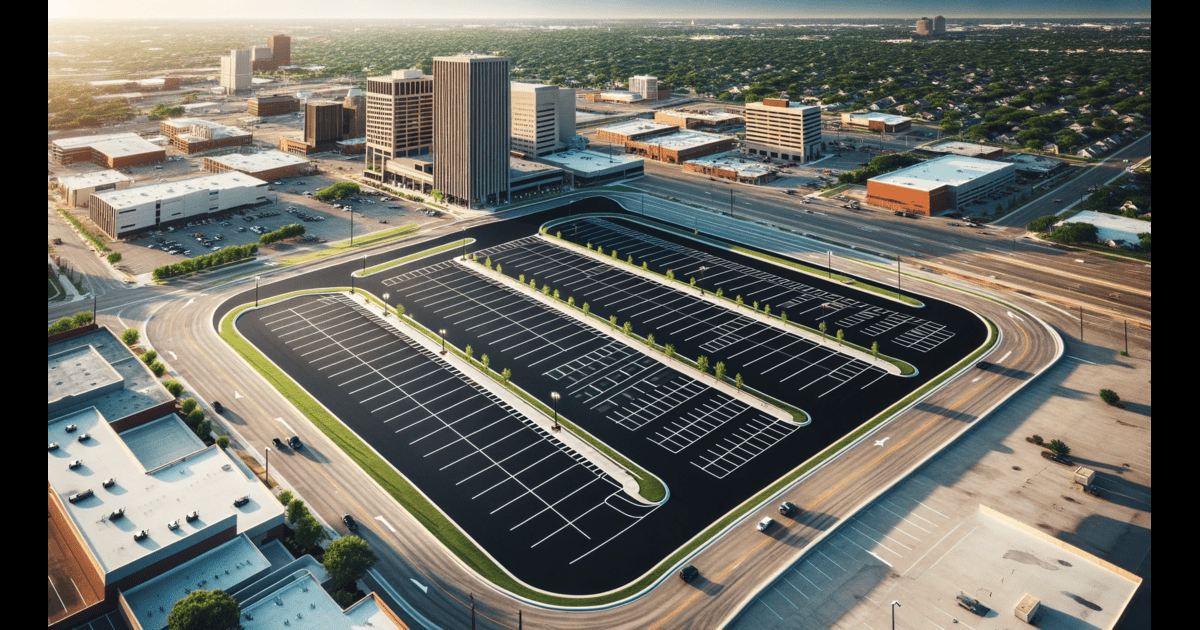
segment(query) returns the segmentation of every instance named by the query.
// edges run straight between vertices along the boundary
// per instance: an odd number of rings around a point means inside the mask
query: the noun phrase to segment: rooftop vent
[[[88,489],[83,491],[69,496],[69,502],[74,503],[93,496],[94,493],[92,489]]]
[[[140,541],[148,537],[148,530],[144,529],[136,533],[135,533],[134,537],[135,541]]]
[[[109,488],[115,485],[115,478],[110,477],[102,482],[102,486],[105,488]]]
[[[110,513],[110,520],[117,520],[123,518],[125,510],[123,507]]]
[[[82,461],[78,459],[74,460],[69,463],[69,469],[74,469],[78,468],[82,466]]]

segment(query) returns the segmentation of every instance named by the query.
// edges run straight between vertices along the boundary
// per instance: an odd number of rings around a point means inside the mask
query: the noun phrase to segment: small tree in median
[[[743,386],[743,376],[739,373],[735,375],[735,383],[738,390],[741,391]]]
[[[582,310],[585,317],[589,315],[590,311],[590,307],[589,303],[585,302],[582,307]]]
[[[715,294],[717,298],[721,298],[723,295],[723,288],[718,288]]]
[[[490,357],[486,354],[482,354],[480,362],[486,372],[489,368],[490,362]]]
[[[878,341],[874,341],[871,347],[871,351],[874,359],[877,360],[878,358],[879,345]]]
[[[722,362],[718,362],[714,368],[714,374],[717,380],[721,382],[724,378],[726,373],[726,365]]]
[[[542,293],[545,295],[549,296],[550,294],[550,287],[548,284],[544,284],[542,288]]]
[[[689,281],[690,287],[694,288],[696,285],[696,279],[692,276]]]
[[[840,329],[836,331],[836,335],[837,341],[839,346],[841,346],[844,338],[844,330]]]
[[[699,356],[696,361],[697,369],[703,373],[706,373],[708,368],[709,362],[708,358],[705,356]]]
[[[615,315],[610,315],[609,321],[610,325],[610,328],[615,328],[617,324],[617,316]]]
[[[656,346],[654,333],[647,334],[646,341],[651,348],[657,347]]]
[[[464,350],[464,354],[465,354],[469,362],[473,360],[473,348],[469,343]]]
[[[405,307],[401,304],[397,304],[395,310],[398,317],[403,317],[406,311]]]
[[[632,322],[626,321],[623,325],[623,333],[627,336],[631,335],[632,331]]]
[[[571,297],[568,297],[567,303],[569,307],[574,307],[575,303],[573,296],[569,296]]]
[[[742,297],[743,296],[737,295],[735,299],[736,307],[740,308],[744,305],[744,301]]]
[[[556,289],[553,292],[553,298],[557,301],[561,299],[560,296],[560,291]]]
[[[501,379],[502,383],[506,385],[508,384],[512,374],[511,369],[505,368],[501,374]]]
[[[667,280],[674,281],[675,277],[673,270],[668,269],[666,273]]]
[[[824,342],[827,326],[826,321],[821,321],[818,327],[821,334],[822,339],[822,343]]]
[[[134,346],[140,338],[140,333],[135,329],[129,328],[122,332],[121,339],[127,346]]]
[[[758,301],[754,301],[753,304],[753,309],[757,312],[759,309],[759,303]]]
[[[519,274],[519,278],[518,279],[519,283],[524,284],[526,280],[525,275],[523,274]]]
[[[1108,405],[1116,405],[1120,401],[1120,397],[1115,391],[1108,389],[1100,389],[1100,398]]]
[[[488,256],[485,260],[484,264],[486,268],[490,270],[492,267],[492,262],[490,258],[490,256]]]
[[[673,345],[668,343],[664,347],[664,352],[665,356],[669,359],[673,359],[675,354],[675,349]]]
[[[769,304],[765,304],[763,308],[764,312],[767,316],[769,316],[771,311],[771,308]]]
[[[502,265],[499,265],[499,263],[496,267],[497,274],[502,274],[503,272]]]

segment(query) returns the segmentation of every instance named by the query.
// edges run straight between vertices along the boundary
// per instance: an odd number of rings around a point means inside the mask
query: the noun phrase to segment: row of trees
[[[259,244],[264,245],[268,245],[272,243],[305,234],[307,228],[302,224],[288,224],[274,231],[263,234],[260,237]]]
[[[162,280],[203,270],[215,266],[240,260],[254,256],[257,252],[258,244],[251,243],[243,245],[227,247],[218,252],[187,259],[180,262],[155,268],[152,275],[155,280]]]
[[[878,175],[912,165],[920,161],[917,157],[907,153],[881,155],[873,158],[867,166],[857,170],[840,173],[838,180],[840,184],[866,184],[867,180]]]
[[[351,182],[338,182],[315,193],[315,198],[322,201],[330,201],[339,200],[359,194],[361,189],[358,184]]]
[[[90,324],[94,321],[93,314],[91,311],[79,311],[71,317],[64,317],[59,319],[55,323],[48,327],[48,336]]]

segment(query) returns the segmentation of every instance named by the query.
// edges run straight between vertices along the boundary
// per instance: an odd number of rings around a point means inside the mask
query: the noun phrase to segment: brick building
[[[706,133],[680,129],[676,126],[642,120],[635,120],[602,128],[597,131],[597,140],[622,145],[628,153],[672,164],[681,164],[686,161],[731,150],[736,147],[736,140]]]
[[[178,118],[160,122],[160,131],[172,141],[173,147],[187,155],[228,147],[252,145],[253,135],[249,132],[238,128],[193,118]]]
[[[948,210],[968,210],[967,206],[1011,184],[1015,180],[1016,164],[949,155],[872,178],[867,182],[867,200],[869,204],[894,210],[929,216]]]
[[[122,133],[118,134],[96,135],[55,140],[51,145],[52,161],[57,164],[69,165],[81,162],[89,162],[112,169],[155,163],[164,161],[166,156],[165,148],[152,144],[135,133]]]
[[[298,112],[300,108],[299,100],[294,95],[272,95],[249,98],[247,102],[248,113],[253,116],[268,117]]]

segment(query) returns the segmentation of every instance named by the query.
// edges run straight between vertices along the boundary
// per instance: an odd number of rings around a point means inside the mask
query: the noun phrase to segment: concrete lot
[[[896,616],[898,628],[949,628],[954,618],[968,628],[1013,627],[1013,592],[1039,593],[1048,608],[1038,627],[1075,628],[1112,627],[1129,595],[1102,575],[1080,575],[1085,565],[1059,549],[1051,553],[1027,536],[1007,547],[980,533],[1000,530],[982,520],[978,506],[985,505],[1128,571],[1149,577],[1151,536],[1151,362],[1121,357],[1108,348],[1068,341],[1066,356],[1017,398],[1005,404],[985,422],[846,523],[758,596],[729,628],[888,627],[892,600],[903,602]],[[1079,491],[1072,481],[1073,468],[1049,461],[1025,438],[1034,434],[1068,443],[1074,463],[1093,469],[1107,495],[1101,499]],[[998,616],[980,618],[956,606],[953,598],[961,590],[997,611]],[[1148,582],[1130,614],[1125,628],[1150,627]],[[821,588],[819,568],[832,575],[822,554],[840,562],[837,589]],[[1097,397],[1100,388],[1115,388],[1125,401],[1125,409],[1107,406]],[[887,440],[886,428],[876,436]]]

